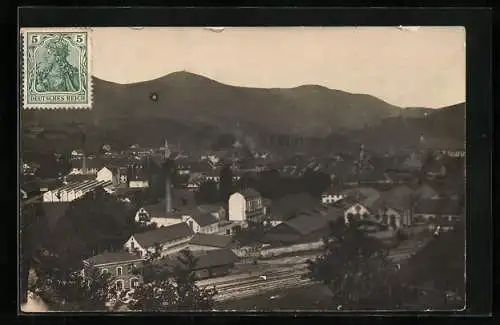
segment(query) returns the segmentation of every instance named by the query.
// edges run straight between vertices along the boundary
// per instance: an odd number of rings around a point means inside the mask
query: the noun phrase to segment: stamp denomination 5
[[[23,78],[23,109],[76,109],[92,107],[91,61],[91,47],[90,30],[85,28],[79,29],[66,29],[52,28],[46,29],[31,28],[22,30],[23,46],[22,52],[24,65],[22,70]]]

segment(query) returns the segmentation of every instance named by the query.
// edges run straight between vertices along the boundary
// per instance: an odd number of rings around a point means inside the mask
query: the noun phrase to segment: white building
[[[344,216],[346,224],[348,224],[350,218],[354,217],[357,219],[362,220],[369,216],[370,212],[367,207],[359,203],[355,203],[355,204],[351,206],[347,209],[345,211]]]
[[[208,213],[199,213],[183,216],[182,219],[183,222],[187,223],[194,233],[211,234],[215,234],[219,232],[218,221],[212,214]]]
[[[97,173],[96,180],[100,181],[104,181],[113,182],[115,176],[111,170],[106,167],[102,167]]]
[[[157,229],[132,235],[123,246],[128,252],[137,252],[143,257],[147,256],[148,253],[154,253],[157,245],[160,250],[160,254],[163,256],[180,251],[188,247],[189,241],[193,238],[194,234],[191,228],[186,223],[183,222],[167,227],[161,227]]]
[[[112,186],[112,182],[107,181],[91,180],[84,181],[78,182],[73,182],[60,187],[53,190],[47,191],[43,194],[43,202],[70,202],[79,198],[90,192],[91,192],[101,187],[105,189]]]
[[[229,199],[229,221],[246,222],[250,221],[253,222],[260,222],[264,216],[264,208],[262,202],[262,198],[259,192],[253,189],[247,189],[242,191],[233,193]]]
[[[72,175],[96,175],[98,171],[102,168],[102,162],[98,159],[92,159],[84,156],[81,158],[77,158],[72,160],[71,164],[73,165],[69,174]]]
[[[134,180],[129,180],[129,188],[145,188],[149,187],[149,183],[148,180],[144,179],[138,179]]]
[[[346,195],[340,192],[342,191],[337,189],[330,187],[322,193],[321,198],[322,204],[332,204],[337,202],[346,197]]]

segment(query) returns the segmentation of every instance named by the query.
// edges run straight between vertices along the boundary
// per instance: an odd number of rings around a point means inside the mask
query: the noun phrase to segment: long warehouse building
[[[113,185],[111,181],[87,180],[84,181],[76,182],[72,182],[61,187],[48,191],[43,194],[43,202],[70,202],[77,199],[81,197],[87,193],[91,192],[101,187],[105,189]]]

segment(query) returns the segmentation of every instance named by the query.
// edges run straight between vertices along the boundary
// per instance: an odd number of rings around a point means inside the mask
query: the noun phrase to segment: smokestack
[[[172,189],[171,182],[170,171],[167,171],[166,178],[165,187],[166,185],[165,192],[165,211],[168,215],[168,213],[172,212],[172,195],[171,191]]]
[[[165,149],[164,153],[165,173],[165,211],[167,214],[171,212],[172,212],[172,194],[171,173],[171,169],[172,167],[169,161],[170,151],[169,151],[167,139],[165,139],[164,148]]]
[[[86,154],[85,145],[86,141],[86,137],[84,133],[82,135],[82,147],[83,155],[82,170],[83,174],[87,174],[87,169]]]
[[[83,151],[83,159],[82,168],[83,174],[87,175],[85,174],[87,174],[87,170],[86,155],[85,151]]]
[[[167,139],[165,139],[164,146],[164,157],[165,161],[169,158],[171,153],[169,148],[168,145]]]

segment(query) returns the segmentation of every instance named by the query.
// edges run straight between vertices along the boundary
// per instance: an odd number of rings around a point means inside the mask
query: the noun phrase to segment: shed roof
[[[126,263],[128,262],[144,260],[141,256],[124,251],[118,251],[116,252],[105,252],[84,260],[84,262],[92,264],[96,266],[107,264],[113,264]]]
[[[189,243],[193,245],[205,246],[212,247],[224,248],[228,247],[231,243],[232,241],[232,237],[228,236],[212,234],[208,234],[196,233]]]
[[[195,220],[197,224],[201,227],[203,227],[217,223],[217,220],[212,214],[208,213],[197,213],[190,215],[190,217]]]
[[[224,266],[234,264],[238,259],[234,252],[228,249],[215,249],[217,250],[201,251],[196,251],[192,252],[193,256],[197,259],[195,270],[204,269],[220,266]],[[181,266],[181,262],[177,259],[183,254],[180,251],[179,253],[175,253],[169,256],[165,260],[167,265],[172,267],[177,266]]]
[[[152,247],[156,244],[163,244],[174,240],[193,235],[193,231],[187,224],[182,222],[180,223],[165,227],[161,227],[157,229],[141,233],[134,234],[133,236],[137,241],[143,248],[147,248]]]

